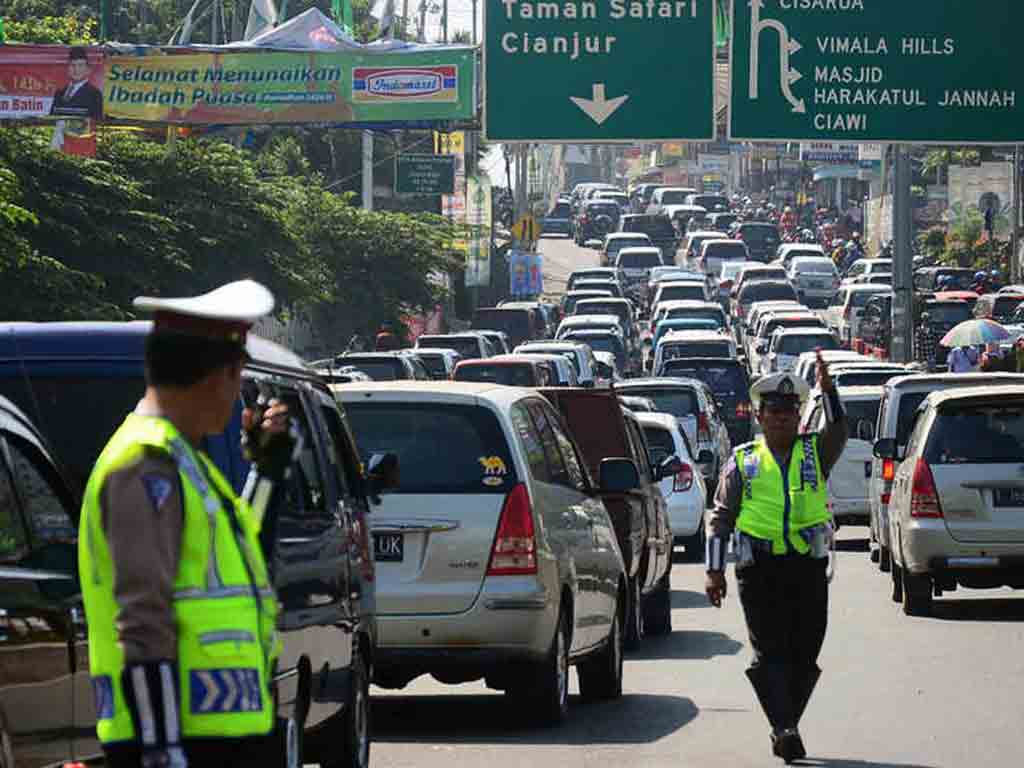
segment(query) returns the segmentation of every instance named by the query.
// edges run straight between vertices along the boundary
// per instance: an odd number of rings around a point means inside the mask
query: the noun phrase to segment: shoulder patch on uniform
[[[150,473],[142,476],[142,482],[149,498],[153,505],[155,510],[159,512],[161,508],[171,495],[173,490],[173,482],[164,475]]]

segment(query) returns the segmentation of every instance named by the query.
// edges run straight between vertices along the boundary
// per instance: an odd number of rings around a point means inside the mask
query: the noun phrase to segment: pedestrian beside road
[[[395,334],[393,324],[389,321],[385,321],[381,325],[375,338],[375,351],[397,351],[400,347],[399,337]]]
[[[113,768],[240,768],[264,763],[276,749],[284,765],[283,741],[276,732],[271,680],[279,649],[276,631],[277,606],[260,543],[260,511],[238,496],[202,448],[205,437],[223,433],[238,403],[249,327],[274,308],[271,293],[257,283],[242,280],[199,297],[176,299],[137,298],[135,308],[156,313],[145,347],[146,393],[104,448],[89,478],[82,506],[79,543],[79,570],[89,631],[89,659],[98,730],[107,765]],[[265,503],[287,471],[296,443],[286,405],[273,401],[242,412],[243,446],[254,472],[246,486]]]
[[[750,389],[751,399],[764,433],[756,441],[739,446],[721,474],[712,510],[707,521],[706,592],[712,604],[719,608],[727,593],[725,566],[728,540],[733,533],[738,589],[754,654],[747,674],[771,726],[772,752],[787,762],[807,756],[797,727],[822,670],[816,664],[827,626],[828,585],[826,571],[832,534],[831,515],[827,507],[827,477],[844,449],[848,436],[847,421],[824,360],[818,352],[817,375],[827,424],[821,433],[801,435],[797,432],[800,405],[809,395],[807,383],[785,372],[764,378]]]
[[[975,348],[969,345],[963,345],[963,346],[952,349],[948,356],[948,368],[951,373],[961,373],[970,372],[974,370],[979,361],[979,353]]]

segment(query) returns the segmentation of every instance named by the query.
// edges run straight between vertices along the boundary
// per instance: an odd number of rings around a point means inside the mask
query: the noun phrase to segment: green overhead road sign
[[[714,139],[714,6],[711,0],[614,0],[539,2],[532,0],[485,0],[484,37],[485,100],[484,129],[488,139],[496,141],[614,141],[687,139],[707,141]]]
[[[395,181],[395,194],[428,195],[454,194],[455,157],[450,155],[408,154],[396,156]]]
[[[1019,40],[1024,26],[1023,0],[988,0],[982,4],[965,0],[734,0],[732,18],[729,135],[733,140],[946,143],[1015,143],[1024,141],[1024,47]]]

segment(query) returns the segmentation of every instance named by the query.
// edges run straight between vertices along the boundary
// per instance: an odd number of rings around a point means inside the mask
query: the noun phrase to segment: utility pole
[[[442,42],[446,44],[448,43],[448,0],[443,0],[442,5]]]
[[[221,15],[222,9],[221,0],[214,0],[211,12],[211,40],[214,45],[219,45],[222,41],[221,31],[222,21]]]
[[[894,243],[893,266],[892,338],[891,360],[898,363],[910,363],[913,358],[913,269],[911,187],[910,163],[906,145],[898,144],[893,147],[895,155],[893,209],[893,235]]]
[[[1010,273],[1008,277],[1008,283],[1017,283],[1020,279],[1020,263],[1019,256],[1020,244],[1019,231],[1021,215],[1021,196],[1022,188],[1020,174],[1020,145],[1015,145],[1013,155],[1013,168],[1012,185],[1014,198],[1012,220],[1011,235]]]
[[[403,0],[402,13],[403,35],[403,39],[408,40],[410,39],[409,30],[409,0]]]
[[[426,42],[425,26],[426,20],[427,5],[426,0],[421,0],[419,8],[419,15],[418,42],[422,43]]]
[[[472,23],[472,41],[473,45],[476,45],[478,31],[477,20],[478,0],[472,0],[472,12],[473,16]]]

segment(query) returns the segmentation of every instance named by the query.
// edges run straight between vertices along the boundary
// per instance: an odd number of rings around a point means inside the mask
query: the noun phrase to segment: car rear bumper
[[[673,537],[688,537],[697,533],[702,517],[704,504],[697,489],[693,488],[689,491],[683,492],[674,492],[666,498],[668,509],[669,524]]]
[[[1019,569],[1024,571],[1024,543],[957,542],[948,532],[944,520],[938,519],[903,521],[899,529],[900,559],[904,568],[914,573],[940,575],[966,575],[972,573],[978,575],[977,582],[987,572]]]
[[[840,524],[855,525],[867,525],[869,521],[870,510],[867,498],[843,499],[834,497],[830,498],[833,516]]]

